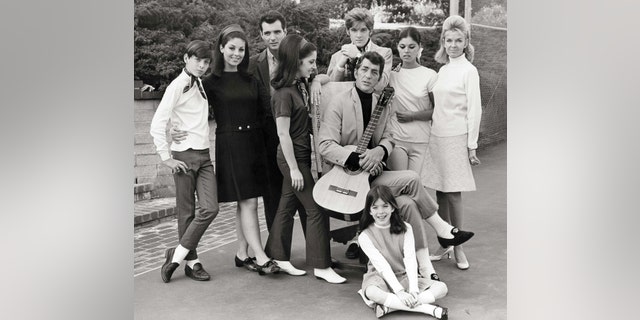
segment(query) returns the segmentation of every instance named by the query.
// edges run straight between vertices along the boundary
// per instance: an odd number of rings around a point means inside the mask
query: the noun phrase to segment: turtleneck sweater
[[[440,137],[448,137],[468,134],[467,145],[468,149],[476,149],[482,110],[478,70],[466,58],[464,54],[456,58],[450,58],[450,62],[440,68],[436,83],[433,89],[435,105],[431,130],[431,134]]]

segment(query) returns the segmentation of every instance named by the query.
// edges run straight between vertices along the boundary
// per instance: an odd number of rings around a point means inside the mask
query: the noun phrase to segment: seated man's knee
[[[415,172],[411,170],[404,170],[400,172],[402,174],[401,178],[400,178],[403,183],[405,187],[403,188],[402,189],[402,193],[410,193],[415,192],[411,190],[417,190],[417,188],[421,188],[423,187],[420,176]]]
[[[419,174],[412,170],[405,170],[403,171],[407,178],[410,182],[414,182],[421,183],[421,178]]]
[[[395,198],[398,205],[398,207],[399,213],[404,220],[406,220],[414,214],[419,214],[418,208],[414,200],[412,199],[408,196],[404,195],[401,195]]]

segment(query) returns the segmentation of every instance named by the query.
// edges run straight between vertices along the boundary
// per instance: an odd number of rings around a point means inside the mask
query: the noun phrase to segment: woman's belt
[[[216,128],[216,133],[240,132],[245,131],[249,131],[261,128],[261,125],[254,123],[255,124],[234,125],[230,125],[220,126]]]

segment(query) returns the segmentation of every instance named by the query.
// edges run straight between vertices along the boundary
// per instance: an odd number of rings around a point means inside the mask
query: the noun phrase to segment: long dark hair
[[[241,62],[238,66],[238,73],[247,79],[250,79],[250,74],[248,73],[249,59],[249,44],[246,35],[240,26],[235,23],[224,28],[220,33],[217,38],[216,44],[213,53],[212,74],[217,77],[221,77],[224,69],[224,57],[219,47],[224,47],[229,40],[237,38],[242,39],[245,43],[245,53]]]
[[[294,81],[300,65],[300,60],[307,57],[317,50],[316,46],[312,43],[305,40],[302,36],[295,34],[285,36],[279,46],[278,53],[278,57],[279,64],[276,70],[276,74],[271,83],[275,90],[283,87],[290,86]]]
[[[407,37],[411,38],[413,40],[419,45],[421,45],[421,37],[419,31],[414,27],[407,27],[401,31],[398,37],[398,41]]]
[[[406,232],[407,228],[399,213],[398,205],[389,187],[382,185],[378,185],[371,188],[366,197],[365,207],[359,223],[360,230],[364,230],[375,221],[371,214],[371,206],[379,199],[386,203],[390,204],[393,209],[390,219],[390,232],[393,234],[401,234]]]

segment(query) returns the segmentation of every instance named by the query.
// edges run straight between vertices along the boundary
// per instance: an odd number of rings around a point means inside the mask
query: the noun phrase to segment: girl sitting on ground
[[[402,220],[398,212],[398,205],[390,189],[382,184],[374,187],[367,193],[365,208],[360,221],[360,233],[358,241],[362,250],[369,258],[368,269],[363,278],[362,288],[358,292],[368,306],[374,308],[378,318],[392,311],[400,310],[424,313],[439,319],[448,319],[448,310],[432,303],[448,294],[448,287],[442,282],[418,276],[418,270],[413,233],[410,225]]]

